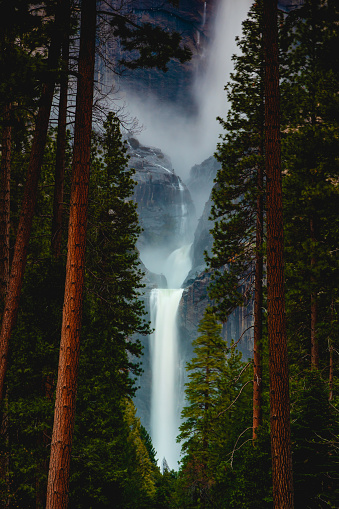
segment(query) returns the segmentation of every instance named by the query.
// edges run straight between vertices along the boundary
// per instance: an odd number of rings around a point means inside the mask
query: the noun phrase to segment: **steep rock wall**
[[[136,169],[134,177],[136,184],[133,200],[138,204],[138,212],[140,224],[143,229],[137,245],[141,251],[146,247],[149,249],[163,247],[165,253],[169,253],[179,246],[182,234],[183,216],[186,216],[188,229],[195,215],[195,209],[189,191],[178,175],[174,173],[170,159],[157,148],[143,146],[134,138],[128,138],[129,167]]]

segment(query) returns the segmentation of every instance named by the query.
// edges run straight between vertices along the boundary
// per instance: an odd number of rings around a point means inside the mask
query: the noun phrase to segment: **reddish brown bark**
[[[270,387],[270,404],[273,504],[275,509],[292,509],[294,505],[293,496],[292,464],[291,449],[290,422],[289,388],[284,288],[283,228],[282,211],[281,153],[280,142],[279,81],[277,29],[277,2],[270,0],[264,0],[264,31],[263,36],[265,61],[265,156],[267,187],[267,266],[268,312],[269,359]]]
[[[263,168],[260,164],[257,170],[257,181],[258,191],[256,211],[256,249],[255,272],[255,289],[254,312],[254,337],[253,360],[254,371],[253,376],[253,440],[256,440],[258,428],[262,423],[262,321],[263,289],[262,285],[263,273]]]
[[[55,179],[52,230],[52,253],[56,258],[60,256],[62,243],[62,225],[63,211],[64,189],[66,150],[67,120],[68,77],[69,57],[69,37],[70,15],[70,0],[65,0],[65,26],[62,45],[62,77],[60,85],[59,111],[58,122],[58,130],[56,154]]]
[[[9,104],[4,107],[3,116],[2,145],[1,168],[0,206],[0,299],[4,302],[6,297],[9,279],[10,259],[9,255],[10,251],[10,190],[11,168],[11,139],[12,135],[11,118],[11,105]]]
[[[81,26],[77,98],[74,142],[72,183],[68,240],[68,249],[64,303],[57,387],[47,493],[46,509],[59,509],[67,507],[71,451],[74,424],[80,343],[84,278],[89,176],[92,113],[94,68],[96,15],[96,0],[83,0],[81,8]]]
[[[38,184],[46,141],[51,107],[53,98],[55,79],[55,73],[51,72],[48,77],[48,81],[43,86],[36,123],[26,181],[13,257],[0,335],[0,402],[2,402],[5,377],[7,369],[7,360],[11,333],[17,317],[20,296],[26,263],[28,247],[37,195]],[[60,11],[57,12],[55,22],[55,30],[50,45],[48,61],[48,67],[51,71],[57,68],[61,45],[60,16]],[[59,0],[58,8],[61,8],[63,0]]]

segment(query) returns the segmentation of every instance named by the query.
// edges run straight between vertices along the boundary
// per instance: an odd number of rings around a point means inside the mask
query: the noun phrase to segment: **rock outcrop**
[[[200,164],[197,164],[192,167],[190,171],[189,177],[185,182],[190,192],[196,208],[198,217],[203,212],[206,202],[210,199],[210,195],[214,180],[220,167],[220,164],[213,155]]]
[[[180,332],[182,354],[189,360],[192,354],[192,342],[199,334],[198,329],[200,320],[203,316],[205,310],[211,303],[208,294],[208,288],[211,283],[211,271],[204,271],[195,278],[184,290],[180,304],[178,320]],[[244,360],[253,356],[253,333],[252,329],[253,321],[253,304],[251,301],[247,307],[237,308],[223,325],[222,333],[225,340],[230,344],[232,339],[237,345],[237,349],[242,352]]]
[[[176,31],[181,35],[183,44],[189,47],[192,53],[192,59],[184,64],[174,60],[170,61],[167,65],[168,69],[166,73],[155,68],[143,68],[135,69],[131,72],[120,72],[118,76],[115,72],[102,69],[101,78],[102,85],[109,88],[113,85],[117,90],[122,89],[129,92],[137,93],[140,98],[155,97],[167,103],[174,103],[184,110],[187,114],[194,113],[197,106],[191,92],[193,80],[198,66],[203,63],[201,56],[209,40],[211,25],[210,20],[218,0],[180,0],[180,2],[163,2],[163,0],[139,0],[131,3],[129,7],[132,16],[135,22],[141,22],[153,24],[161,27],[167,31]],[[122,51],[120,45],[114,45],[110,48],[105,48],[106,58],[110,58],[115,62],[123,58],[128,59],[132,57],[127,53]],[[127,71],[122,68],[118,71]]]
[[[128,138],[130,160],[128,164],[136,170],[135,179],[137,183],[134,198],[138,205],[139,219],[144,230],[139,242],[139,248],[142,254],[145,286],[143,300],[150,320],[150,294],[153,288],[167,288],[167,283],[165,277],[149,265],[145,253],[149,252],[154,253],[154,258],[165,257],[182,243],[183,234],[182,225],[185,224],[192,228],[193,204],[189,190],[174,173],[169,158],[158,149],[141,145],[135,138]],[[213,240],[210,231],[213,225],[209,218],[212,202],[209,196],[196,227],[191,250],[192,256],[192,268],[182,285],[184,289],[178,312],[178,323],[180,339],[180,373],[185,381],[185,364],[191,359],[193,352],[192,341],[197,337],[199,324],[206,308],[210,303],[208,295],[208,288],[211,283],[211,272],[206,270],[204,251],[210,252]],[[245,308],[236,309],[223,326],[223,335],[227,342],[240,340],[237,346],[242,353],[245,359],[252,355],[252,304]],[[149,338],[141,337],[140,339],[144,347],[143,364],[144,373],[139,381],[140,388],[137,393],[135,402],[143,424],[148,430],[150,425],[150,405],[152,377]],[[187,183],[193,191],[202,187],[210,193],[218,167],[212,156],[200,165],[194,165]],[[160,259],[159,268],[163,263],[163,259]]]
[[[138,205],[138,211],[140,224],[143,230],[138,242],[139,250],[164,247],[164,255],[168,254],[179,246],[185,233],[184,228],[190,228],[191,222],[195,216],[195,209],[189,192],[186,186],[174,172],[169,158],[159,148],[142,146],[136,138],[128,138],[128,153],[130,157],[129,166],[135,169],[134,179],[137,183],[133,198]]]

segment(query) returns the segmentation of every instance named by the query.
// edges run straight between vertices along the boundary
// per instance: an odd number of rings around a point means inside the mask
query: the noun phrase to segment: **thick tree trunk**
[[[28,247],[37,195],[38,184],[43,158],[47,135],[51,107],[53,98],[55,81],[55,73],[53,72],[57,67],[61,44],[60,15],[63,0],[59,0],[59,8],[55,21],[55,31],[50,46],[48,61],[48,67],[51,72],[48,80],[43,87],[36,123],[30,158],[20,216],[11,269],[7,295],[3,314],[0,338],[0,403],[3,398],[4,381],[7,369],[7,361],[9,346],[9,340],[17,317],[19,301],[27,258]]]
[[[62,328],[54,420],[48,481],[46,509],[59,509],[67,507],[71,452],[74,425],[80,343],[84,279],[89,177],[91,134],[93,92],[94,70],[96,14],[96,0],[83,0],[81,8],[81,27],[76,114],[74,142],[73,167],[68,240],[68,251]]]
[[[254,337],[253,360],[254,371],[253,386],[253,440],[256,441],[258,428],[262,423],[262,319],[263,291],[262,283],[263,275],[263,168],[260,164],[257,170],[257,183],[258,189],[256,217],[256,249],[255,272],[255,289],[254,312]]]
[[[277,37],[277,3],[271,0],[264,0],[264,33],[265,71],[265,152],[267,187],[267,263],[268,309],[269,361],[270,383],[271,440],[272,462],[273,500],[275,509],[293,509],[293,498],[292,460],[291,453],[290,418],[289,389],[286,326],[285,314],[284,283],[283,232],[280,131],[279,88],[278,48]]]
[[[10,190],[11,168],[11,139],[12,135],[11,118],[11,104],[4,106],[3,117],[2,146],[1,167],[0,207],[0,297],[3,304],[7,293],[9,279],[10,259],[10,245],[9,241],[10,237]]]
[[[60,256],[62,243],[62,228],[63,208],[64,190],[65,162],[67,127],[67,110],[68,88],[69,47],[70,7],[70,0],[65,0],[65,28],[63,36],[62,49],[62,77],[60,87],[58,126],[57,144],[56,153],[55,181],[53,210],[52,233],[52,253],[56,258]]]

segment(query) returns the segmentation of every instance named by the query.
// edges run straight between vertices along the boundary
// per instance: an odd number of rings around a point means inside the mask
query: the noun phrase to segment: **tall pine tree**
[[[214,239],[212,254],[207,260],[212,268],[218,269],[214,275],[214,283],[210,290],[210,297],[215,300],[219,315],[224,321],[235,307],[247,304],[254,297],[254,328],[253,419],[253,439],[257,437],[257,429],[262,423],[262,330],[264,238],[264,99],[262,29],[262,2],[256,2],[249,11],[248,17],[243,23],[243,37],[237,41],[242,53],[233,56],[234,71],[231,75],[231,80],[226,87],[230,107],[226,120],[220,120],[225,132],[222,143],[219,143],[216,156],[222,166],[218,173],[212,195],[213,200],[212,217],[215,221],[212,232]]]

